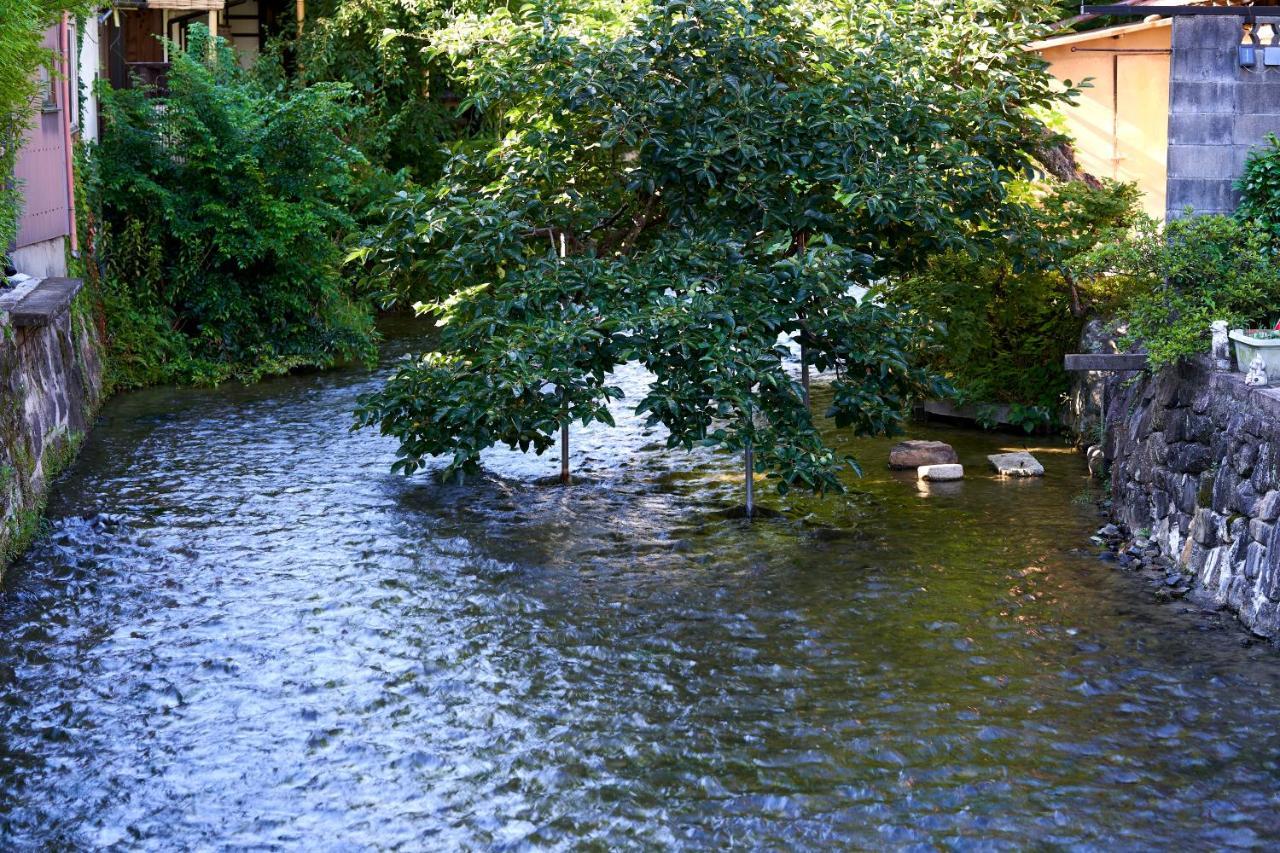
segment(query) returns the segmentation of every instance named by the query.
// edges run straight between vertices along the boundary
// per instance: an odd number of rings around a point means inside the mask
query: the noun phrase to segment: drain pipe
[[[59,27],[59,43],[62,54],[62,66],[66,96],[62,110],[65,154],[65,164],[67,187],[68,223],[70,247],[73,257],[79,257],[79,247],[76,222],[74,156],[71,124],[73,97],[78,99],[78,93],[73,88],[71,53],[69,18],[69,13],[63,12]]]

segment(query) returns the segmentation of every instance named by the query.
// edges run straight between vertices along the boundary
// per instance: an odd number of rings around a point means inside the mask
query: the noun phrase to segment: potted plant
[[[1237,329],[1230,332],[1229,337],[1233,344],[1238,371],[1247,373],[1256,357],[1261,356],[1268,378],[1272,381],[1280,380],[1280,322],[1272,329]]]

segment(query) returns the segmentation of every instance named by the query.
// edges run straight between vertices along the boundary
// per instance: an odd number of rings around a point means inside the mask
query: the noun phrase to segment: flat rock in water
[[[958,464],[940,464],[936,465],[919,466],[917,473],[920,480],[932,482],[941,482],[954,481],[963,479],[964,473],[963,465]]]
[[[989,455],[988,460],[994,468],[1001,476],[1012,477],[1042,477],[1045,473],[1043,465],[1030,454],[1024,451]]]
[[[958,463],[958,455],[950,445],[940,441],[908,440],[895,445],[890,451],[889,464],[890,468],[901,470],[917,469],[923,466],[941,465]]]

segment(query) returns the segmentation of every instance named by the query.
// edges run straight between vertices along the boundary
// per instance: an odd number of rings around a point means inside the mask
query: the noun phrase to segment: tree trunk
[[[800,354],[802,362],[801,371],[801,382],[803,390],[803,397],[806,408],[810,406],[810,368],[807,359],[807,346],[802,342],[800,348]]]
[[[560,459],[561,465],[560,480],[563,485],[569,485],[571,481],[569,461],[569,425],[567,421],[561,426],[560,441]]]
[[[746,500],[745,511],[746,518],[752,519],[754,515],[754,459],[752,446],[749,439],[744,448],[745,488],[745,496]]]

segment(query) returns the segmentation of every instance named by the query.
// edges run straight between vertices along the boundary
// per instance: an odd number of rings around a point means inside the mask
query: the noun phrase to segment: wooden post
[[[218,18],[216,9],[210,9],[208,15],[209,42],[208,43],[208,55],[211,62],[216,56],[217,52],[216,45],[216,41],[218,33]]]
[[[296,0],[296,10],[297,28],[298,36],[301,37],[303,30],[305,18],[305,0]]]
[[[745,498],[746,502],[745,511],[746,518],[752,519],[754,515],[754,461],[752,445],[749,438],[745,445],[744,451],[745,485]]]

